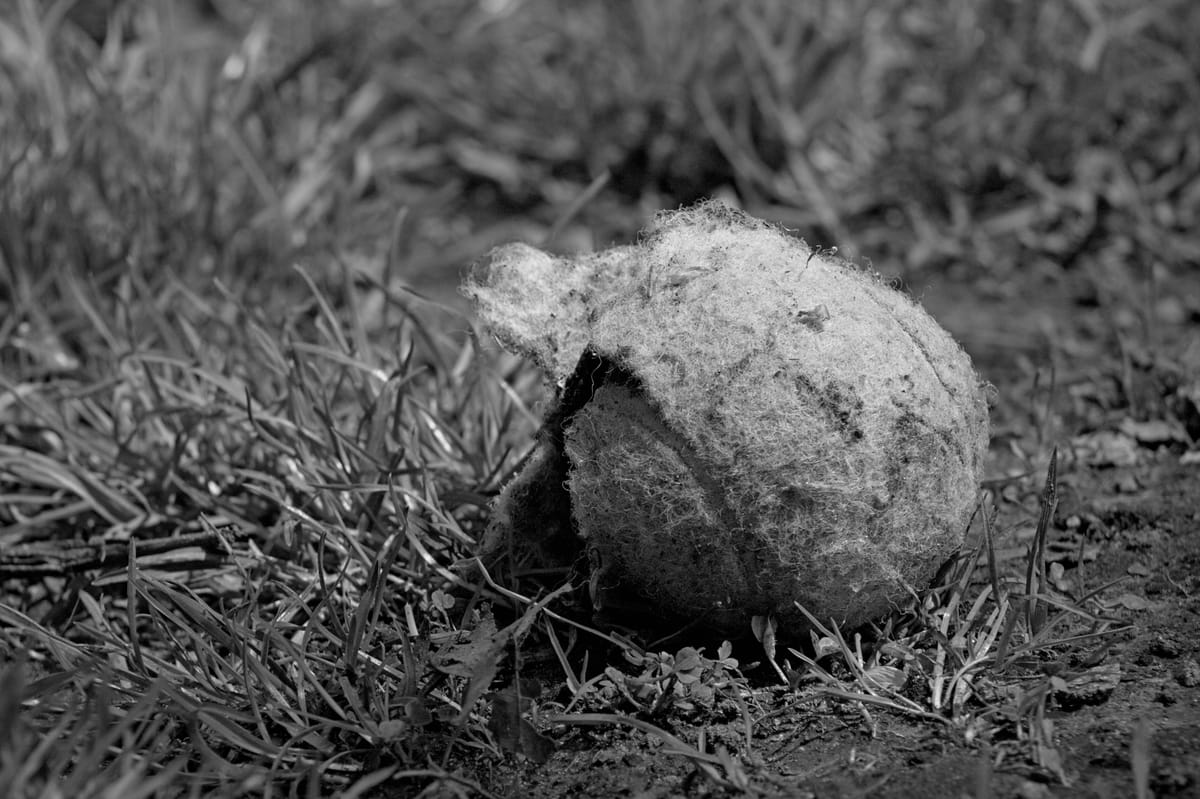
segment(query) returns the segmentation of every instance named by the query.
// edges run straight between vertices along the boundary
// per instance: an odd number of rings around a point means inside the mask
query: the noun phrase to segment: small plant
[[[738,670],[738,659],[731,657],[732,647],[728,641],[719,646],[715,659],[705,656],[702,649],[686,646],[673,654],[665,652],[650,653],[627,647],[623,652],[624,659],[635,668],[634,674],[627,674],[614,666],[607,666],[601,674],[581,683],[564,713],[578,705],[618,706],[623,703],[633,712],[653,717],[675,713],[700,714],[712,712],[720,700],[735,701],[734,697],[748,691],[748,685]]]
[[[714,659],[704,655],[703,650],[686,646],[673,653],[646,653],[629,646],[623,649],[624,659],[635,668],[631,674],[610,665],[593,678],[579,683],[570,702],[561,712],[549,714],[545,721],[550,725],[631,727],[660,740],[668,752],[689,759],[697,770],[715,787],[755,794],[756,790],[746,769],[745,761],[752,751],[752,729],[747,703],[753,695],[750,686],[740,672],[729,642],[722,642]],[[706,724],[723,715],[732,715],[743,719],[745,736],[740,757],[721,743],[709,752],[702,726],[695,746],[663,728],[692,718]],[[621,708],[626,712],[580,712],[587,708]],[[655,720],[668,721],[662,727]]]

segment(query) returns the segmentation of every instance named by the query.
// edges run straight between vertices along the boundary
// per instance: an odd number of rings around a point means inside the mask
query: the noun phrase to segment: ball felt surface
[[[531,356],[575,396],[553,419],[558,429],[539,445],[562,456],[574,532],[593,555],[597,581],[627,586],[656,608],[686,616],[706,615],[717,627],[740,628],[754,615],[773,614],[785,625],[803,626],[798,601],[820,619],[853,626],[879,616],[906,596],[906,585],[921,585],[959,547],[973,509],[988,437],[984,391],[965,353],[923,309],[870,273],[810,247],[770,226],[716,203],[662,215],[640,244],[574,260],[554,258],[522,245],[500,249],[468,288],[484,321],[510,346]],[[509,510],[501,518],[538,519],[536,509]],[[507,541],[525,534],[509,529]]]

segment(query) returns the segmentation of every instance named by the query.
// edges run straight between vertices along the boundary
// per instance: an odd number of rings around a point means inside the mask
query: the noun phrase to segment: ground
[[[1152,797],[1195,796],[1200,788],[1200,606],[1200,463],[1181,463],[1178,451],[1154,443],[1138,445],[1120,462],[1080,453],[1087,439],[1076,430],[1118,427],[1128,408],[1101,413],[1085,401],[1119,378],[1119,354],[1105,351],[1121,324],[1141,324],[1139,299],[1121,308],[1088,308],[1089,277],[1067,274],[1042,282],[999,288],[989,296],[976,284],[963,285],[938,277],[920,295],[929,311],[965,345],[979,369],[1009,401],[997,410],[988,478],[1003,486],[1000,520],[1009,524],[1010,540],[999,545],[1020,546],[1031,537],[1041,474],[1006,480],[1023,472],[1014,449],[1040,447],[1034,461],[1043,468],[1051,446],[1060,446],[1059,497],[1053,534],[1077,594],[1110,585],[1098,595],[1107,614],[1129,626],[1090,645],[1087,662],[1047,662],[1046,673],[1103,675],[1103,690],[1056,702],[1048,711],[1062,770],[1037,766],[1020,755],[1015,741],[996,741],[989,747],[966,745],[961,730],[948,730],[886,711],[876,714],[873,728],[852,708],[811,700],[781,701],[778,689],[761,688],[768,713],[753,723],[748,745],[742,720],[698,729],[684,726],[671,731],[692,743],[702,734],[748,756],[749,795],[835,797],[1135,797],[1135,770],[1146,768]],[[668,754],[655,736],[619,730],[563,727],[549,731],[559,747],[544,765],[516,760],[480,767],[493,791],[501,796],[626,797],[723,796],[737,793],[710,785],[684,757]],[[1176,275],[1160,299],[1184,312],[1159,314],[1158,344],[1150,356],[1170,373],[1173,358],[1197,358],[1200,314],[1200,274]],[[1059,374],[1055,397],[1023,400],[1033,389],[1029,363],[1056,363]],[[1137,766],[1139,724],[1146,737],[1143,764]],[[1156,381],[1144,362],[1133,381]],[[1136,388],[1147,402],[1160,391],[1148,384]],[[1036,442],[1038,422],[1059,428]]]

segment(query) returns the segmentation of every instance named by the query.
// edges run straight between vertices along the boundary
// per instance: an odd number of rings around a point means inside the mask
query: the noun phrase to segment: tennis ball
[[[506,345],[534,359],[560,384],[559,396],[528,466],[501,495],[482,548],[487,556],[525,546],[561,560],[586,550],[595,586],[627,589],[656,611],[706,619],[721,630],[743,629],[755,615],[774,614],[783,628],[804,629],[798,602],[821,620],[854,627],[880,616],[907,596],[906,586],[927,584],[940,565],[961,545],[975,502],[989,435],[984,387],[958,343],[916,304],[872,274],[719,203],[662,214],[638,245],[574,258],[558,258],[520,244],[496,250],[464,286],[482,320]]]

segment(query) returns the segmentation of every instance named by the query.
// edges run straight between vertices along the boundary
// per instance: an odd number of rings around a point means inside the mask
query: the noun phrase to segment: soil
[[[546,763],[537,764],[515,755],[464,764],[464,770],[499,797],[692,797],[711,796],[864,797],[1134,797],[1140,780],[1157,797],[1200,797],[1200,463],[1200,274],[1161,275],[1150,281],[1124,270],[1093,268],[1024,274],[1008,280],[947,276],[909,281],[909,287],[968,350],[980,372],[997,387],[988,483],[998,499],[997,548],[1021,562],[1037,521],[1038,501],[1051,451],[1057,445],[1059,502],[1048,538],[1068,594],[1078,597],[1100,589],[1088,603],[1126,626],[1097,642],[1065,650],[1044,668],[1101,682],[1094,692],[1077,685],[1047,705],[1046,720],[1054,750],[1038,764],[1027,741],[994,739],[984,744],[961,729],[873,707],[867,717],[852,705],[764,684],[749,715],[751,733],[738,716],[699,728],[677,723],[669,731],[710,753],[721,745],[742,759],[743,789],[720,788],[686,758],[668,753],[658,739],[631,728],[550,726],[542,731],[556,746]]]

